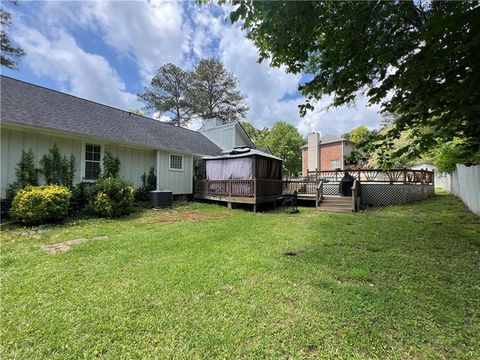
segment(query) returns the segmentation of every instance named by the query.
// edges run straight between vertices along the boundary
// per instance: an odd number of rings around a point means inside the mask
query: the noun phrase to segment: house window
[[[101,146],[93,144],[85,144],[85,180],[93,180],[97,179],[100,173],[101,151]]]
[[[183,156],[181,155],[170,154],[169,169],[171,170],[182,171],[183,169]]]
[[[340,161],[338,160],[331,160],[331,169],[335,169],[340,168]]]

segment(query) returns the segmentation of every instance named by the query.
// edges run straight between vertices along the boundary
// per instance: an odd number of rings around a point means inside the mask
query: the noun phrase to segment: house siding
[[[203,128],[198,130],[223,150],[228,150],[238,146],[252,146],[252,144],[246,140],[239,124],[235,123],[222,124],[219,120],[211,119],[205,123]]]
[[[169,170],[169,162],[170,154],[176,154],[178,153],[160,151],[160,188],[171,190],[175,194],[193,194],[193,155],[180,154],[178,155],[183,155],[183,171]]]
[[[336,143],[321,145],[319,146],[320,154],[320,169],[324,171],[327,170],[332,170],[331,161],[335,160],[339,160],[339,167],[343,169],[342,147],[342,143]]]
[[[236,136],[234,126],[236,125],[233,123],[223,125],[199,130],[218,146],[223,150],[233,148],[235,145]]]
[[[84,143],[93,143],[102,145],[102,155],[106,150],[119,158],[121,163],[120,170],[120,176],[133,183],[136,188],[141,185],[141,175],[148,172],[151,167],[156,167],[156,161],[157,151],[153,149],[142,148],[113,143],[87,137],[72,137],[61,134],[44,134],[34,130],[6,128],[1,127],[1,172],[0,177],[1,197],[5,196],[5,192],[8,185],[16,181],[15,169],[21,157],[22,150],[27,151],[31,148],[34,154],[36,166],[39,167],[39,162],[43,155],[48,153],[49,149],[56,143],[59,148],[60,152],[68,157],[72,153],[76,159],[76,170],[74,182],[78,183],[82,181],[84,174]],[[184,158],[184,171],[177,171],[169,170],[169,155],[177,153],[160,150],[160,188],[172,190],[174,194],[192,194],[193,162],[192,155],[182,154]]]
[[[5,192],[8,186],[17,180],[15,170],[21,158],[22,150],[28,151],[31,148],[34,154],[36,167],[40,167],[39,163],[44,154],[47,154],[50,148],[56,143],[61,153],[68,156],[72,153],[75,157],[77,170],[80,169],[81,161],[82,141],[78,139],[73,139],[41,134],[37,134],[33,132],[8,129],[1,128],[1,177],[0,175],[1,197],[5,196]],[[74,182],[78,183],[82,179],[78,170],[75,175]]]
[[[355,148],[354,143],[347,141],[346,140],[343,144],[344,147],[343,152],[344,157],[348,156],[352,153],[351,152],[355,150]]]

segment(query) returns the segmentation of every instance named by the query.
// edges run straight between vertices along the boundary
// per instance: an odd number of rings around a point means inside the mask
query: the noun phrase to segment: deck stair
[[[318,209],[320,211],[343,212],[352,212],[352,197],[330,196],[324,196],[319,204]]]

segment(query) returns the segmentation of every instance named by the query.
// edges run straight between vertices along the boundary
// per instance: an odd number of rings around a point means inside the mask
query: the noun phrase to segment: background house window
[[[331,160],[331,169],[335,169],[340,168],[340,161],[338,160]]]
[[[85,180],[94,180],[98,178],[100,172],[101,152],[101,146],[93,144],[85,144]]]
[[[170,156],[169,169],[172,170],[183,170],[183,156],[181,155],[177,155],[171,154]]]

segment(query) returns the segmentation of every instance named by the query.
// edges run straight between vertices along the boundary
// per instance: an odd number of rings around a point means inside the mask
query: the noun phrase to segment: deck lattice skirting
[[[361,202],[363,206],[380,206],[400,204],[404,204],[425,199],[434,195],[434,188],[433,184],[399,184],[361,183]]]

